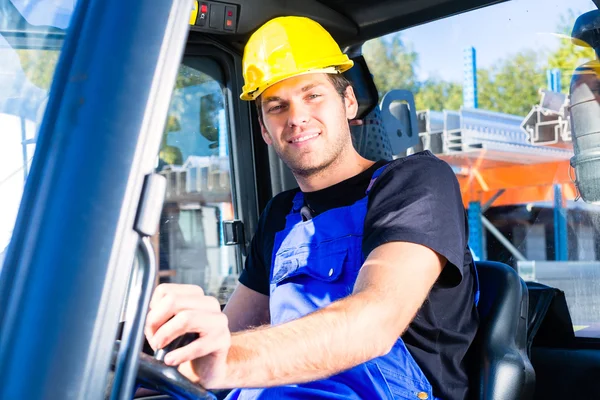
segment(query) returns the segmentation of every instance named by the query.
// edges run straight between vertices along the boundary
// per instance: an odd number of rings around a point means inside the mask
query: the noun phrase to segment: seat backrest
[[[386,160],[392,160],[392,150],[389,137],[382,122],[381,113],[377,105],[364,117],[362,125],[356,125],[350,126],[353,144],[358,153],[365,158],[373,161]]]
[[[487,261],[477,261],[476,265],[480,286],[480,295],[478,307],[480,319],[480,325],[473,348],[475,360],[472,372],[477,379],[472,379],[472,397],[478,399],[525,400],[533,398],[535,382],[535,374],[527,353],[527,344],[528,292],[525,284],[514,269],[502,263]]]

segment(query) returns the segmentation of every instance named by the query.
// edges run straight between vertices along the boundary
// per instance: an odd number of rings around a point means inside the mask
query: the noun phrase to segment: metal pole
[[[136,268],[131,277],[129,292],[132,300],[137,297],[137,301],[130,303],[131,311],[127,315],[133,319],[126,322],[120,342],[120,346],[115,363],[115,376],[111,395],[111,399],[118,400],[127,400],[132,398],[135,388],[138,365],[138,357],[142,347],[144,335],[143,331],[148,307],[152,294],[157,273],[155,253],[151,243],[149,237],[142,237],[137,250],[137,259]]]
[[[464,49],[464,69],[463,96],[463,105],[467,108],[478,108],[477,79],[476,55],[476,51],[474,47],[468,47]]]
[[[22,145],[23,163],[23,167],[24,181],[28,180],[27,179],[28,173],[28,161],[27,146],[26,127],[26,123],[25,118],[21,117],[21,123]]]
[[[511,253],[518,261],[527,261],[526,257],[497,229],[489,220],[482,215],[481,217],[481,221],[485,228],[489,230]]]
[[[568,260],[567,223],[566,214],[563,205],[563,199],[561,186],[557,184],[558,185],[554,185],[554,231],[555,253],[555,260],[560,261],[564,261]]]
[[[469,246],[475,254],[479,259],[484,260],[485,258],[483,242],[483,231],[481,223],[481,202],[470,202],[468,209],[468,217],[469,239]]]
[[[482,206],[481,212],[483,213],[487,211],[493,204],[505,191],[505,189],[500,189],[483,205]]]
[[[555,68],[552,70],[554,86],[554,91],[560,93],[562,88],[561,87],[561,70],[557,68]]]

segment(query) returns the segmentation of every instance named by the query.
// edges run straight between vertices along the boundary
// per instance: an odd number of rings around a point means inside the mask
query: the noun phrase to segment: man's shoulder
[[[410,186],[419,185],[428,185],[438,181],[448,180],[452,181],[456,180],[454,172],[449,164],[437,157],[428,150],[425,150],[391,161],[382,167],[381,172],[377,178],[372,191],[376,192],[383,186],[394,185],[392,186],[410,184]]]
[[[439,158],[428,150],[425,150],[391,161],[385,165],[382,174],[404,170],[411,168],[429,168],[444,169],[452,171],[452,169],[449,164]]]

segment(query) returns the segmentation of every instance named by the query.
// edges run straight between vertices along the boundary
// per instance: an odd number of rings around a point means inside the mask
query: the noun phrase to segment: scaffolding
[[[525,117],[474,108],[464,107],[459,110],[446,110],[440,111],[426,110],[417,112],[420,143],[408,152],[429,150],[452,166],[460,185],[464,204],[469,216],[470,246],[477,257],[486,259],[485,229],[497,238],[518,261],[526,261],[525,256],[484,217],[483,213],[492,206],[549,203],[555,207],[555,240],[557,260],[567,260],[566,201],[577,199],[577,190],[571,179],[569,159],[573,156],[568,109],[568,96],[548,90],[540,90],[540,100]]]

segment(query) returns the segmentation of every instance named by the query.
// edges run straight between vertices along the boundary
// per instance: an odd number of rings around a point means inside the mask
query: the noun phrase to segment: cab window
[[[199,285],[206,293],[215,296],[224,304],[237,284],[237,272],[241,263],[235,246],[225,246],[222,221],[234,220],[235,212],[232,196],[232,180],[230,150],[230,131],[227,99],[225,95],[224,75],[217,61],[207,57],[185,57],[180,67],[160,148],[157,170],[167,178],[167,193],[160,221],[159,233],[154,242],[159,256],[159,277],[161,282],[181,283]]]
[[[576,174],[570,162],[574,155],[572,127],[570,116],[569,89],[576,67],[595,58],[593,49],[575,45],[571,40],[571,32],[577,16],[597,8],[591,0],[507,1],[506,2],[412,28],[367,42],[362,48],[381,98],[392,89],[409,89],[415,96],[419,133],[415,143],[398,157],[422,150],[430,150],[453,167],[459,181],[469,221],[469,243],[476,259],[505,262],[515,268],[524,280],[536,282],[561,289],[564,293],[577,336],[600,337],[600,231],[600,206],[583,202],[574,181]]]
[[[41,34],[22,32],[12,32],[15,34],[0,35],[0,101],[0,270],[2,265],[13,231],[25,183],[27,179],[35,151],[38,131],[46,106],[50,87],[62,44],[60,36],[53,41]],[[9,6],[16,7],[31,24],[47,25],[52,19],[52,25],[63,28],[68,24],[70,11],[51,4],[44,5],[44,12],[35,12],[20,2],[15,2]]]

